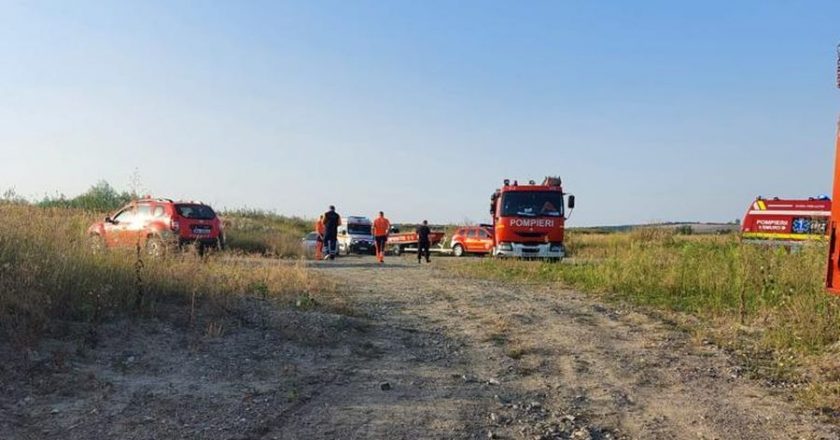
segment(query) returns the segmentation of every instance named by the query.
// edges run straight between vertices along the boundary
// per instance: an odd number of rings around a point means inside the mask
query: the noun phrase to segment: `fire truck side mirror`
[[[575,205],[575,196],[573,195],[569,195],[568,198],[568,202],[567,204],[569,209],[574,209]]]

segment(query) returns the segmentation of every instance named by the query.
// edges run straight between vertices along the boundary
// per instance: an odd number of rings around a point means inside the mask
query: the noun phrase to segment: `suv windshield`
[[[216,217],[215,213],[209,206],[197,204],[176,204],[175,207],[179,215],[185,218],[189,219],[210,220]]]
[[[563,198],[562,193],[555,191],[513,191],[502,194],[502,216],[520,216],[535,217],[540,216],[561,217],[563,214]]]
[[[347,227],[348,233],[352,235],[371,235],[371,225],[361,224],[348,224]]]

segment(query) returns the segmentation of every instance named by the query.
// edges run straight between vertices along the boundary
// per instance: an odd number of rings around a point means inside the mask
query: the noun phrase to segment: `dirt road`
[[[0,369],[4,394],[0,399],[0,438],[113,438],[132,439],[199,438],[238,439],[399,438],[750,439],[838,439],[838,429],[825,425],[784,398],[739,375],[739,369],[723,353],[640,313],[613,310],[578,293],[457,278],[441,266],[453,263],[442,260],[420,266],[410,259],[392,259],[382,268],[370,258],[346,258],[339,261],[313,263],[314,270],[338,280],[357,316],[281,309],[261,300],[243,303],[232,322],[204,323],[193,333],[167,321],[109,323],[101,332],[103,340],[92,350],[74,350],[67,341],[53,340],[30,358],[29,369]]]

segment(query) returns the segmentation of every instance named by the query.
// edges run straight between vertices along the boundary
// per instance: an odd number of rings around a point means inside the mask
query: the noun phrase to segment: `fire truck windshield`
[[[555,191],[512,191],[503,193],[501,203],[501,216],[520,216],[533,217],[542,216],[559,217],[563,216],[563,198],[562,193]]]

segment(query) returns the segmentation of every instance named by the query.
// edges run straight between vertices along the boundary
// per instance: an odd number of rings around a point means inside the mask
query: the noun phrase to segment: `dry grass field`
[[[218,312],[226,309],[237,297],[250,296],[296,302],[299,298],[329,289],[328,283],[313,275],[299,264],[256,265],[219,255],[202,258],[188,252],[161,260],[151,259],[133,250],[116,250],[105,252],[94,252],[85,235],[86,227],[101,215],[67,208],[45,208],[14,203],[0,204],[0,331],[3,336],[22,346],[34,344],[43,333],[50,331],[54,323],[65,320],[95,324],[122,313],[130,313],[152,316],[161,301],[180,303],[193,309],[198,305]],[[285,240],[270,230],[263,235],[274,240]],[[234,249],[238,239],[240,231],[233,228]],[[252,232],[249,239],[257,243],[261,237]],[[281,254],[297,255],[289,249]]]

